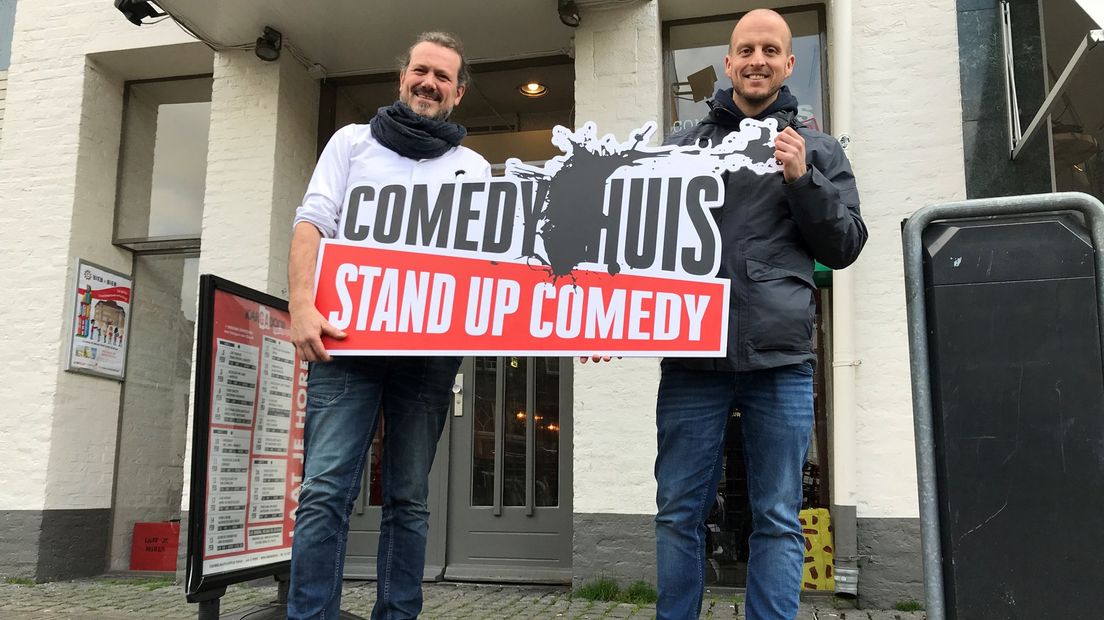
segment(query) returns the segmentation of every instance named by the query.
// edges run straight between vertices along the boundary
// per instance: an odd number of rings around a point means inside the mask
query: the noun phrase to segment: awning
[[[401,2],[365,2],[361,0],[331,0],[324,2],[303,2],[299,0],[156,0],[156,4],[214,47],[251,47],[268,26],[282,33],[284,47],[307,65],[318,64],[331,76],[395,71],[397,56],[403,53],[418,33],[427,30],[448,30],[460,35],[471,63],[478,63],[560,55],[570,51],[574,30],[560,23],[556,2],[549,0],[482,0],[478,3],[442,2],[435,0],[405,0]]]

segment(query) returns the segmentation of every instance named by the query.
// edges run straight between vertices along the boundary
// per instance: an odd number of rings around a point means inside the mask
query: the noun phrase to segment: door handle
[[[453,415],[456,417],[463,417],[463,389],[464,377],[462,373],[456,375],[452,390],[454,397],[454,408]]]

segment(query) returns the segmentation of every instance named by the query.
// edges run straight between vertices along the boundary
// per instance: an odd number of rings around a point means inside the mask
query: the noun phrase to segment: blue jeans
[[[338,619],[349,518],[359,490],[366,454],[375,433],[381,408],[386,419],[382,459],[383,501],[377,564],[377,596],[372,619],[416,618],[420,612],[428,523],[428,478],[439,437],[446,421],[452,386],[461,358],[449,357],[336,357],[333,362],[312,364],[309,377],[305,437],[305,470],[299,500],[292,551],[288,619]]]
[[[654,471],[658,483],[656,524],[658,587],[657,620],[696,619],[701,612],[704,584],[706,520],[714,502],[723,466],[725,427],[733,410],[740,410],[752,521],[745,607],[748,620],[793,620],[798,610],[805,544],[797,517],[802,501],[802,470],[809,446],[813,418],[812,365],[805,363],[772,369],[742,372],[697,371],[665,367],[662,373],[657,405],[658,455]]]

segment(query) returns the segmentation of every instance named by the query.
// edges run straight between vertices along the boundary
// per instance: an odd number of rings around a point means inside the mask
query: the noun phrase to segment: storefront
[[[665,135],[699,121],[714,89],[727,86],[722,63],[733,21],[760,2],[579,0],[579,27],[565,27],[552,0],[438,4],[419,0],[381,7],[346,1],[324,11],[296,2],[235,2],[204,8],[169,0],[159,3],[206,45],[169,21],[136,28],[107,3],[70,1],[48,7],[18,2],[0,139],[0,287],[17,295],[0,309],[0,346],[10,371],[0,396],[19,410],[0,435],[0,447],[14,456],[0,493],[0,522],[15,535],[0,542],[0,573],[50,579],[127,569],[134,522],[186,519],[196,275],[209,272],[284,297],[290,222],[320,148],[337,127],[365,120],[395,97],[395,58],[421,29],[448,28],[465,40],[476,80],[456,112],[471,132],[465,143],[499,165],[509,156],[538,163],[558,153],[550,142],[551,127],[591,121],[620,137],[652,120]],[[1101,195],[1099,80],[1100,47],[1089,33],[1101,25],[1075,0],[1011,3],[1011,52],[1021,139],[1005,102],[1000,2],[858,3],[837,0],[826,4],[773,3],[792,25],[797,66],[789,84],[801,103],[802,120],[845,141],[858,178],[870,240],[858,263],[844,272],[818,274],[816,439],[807,469],[806,504],[831,509],[839,561],[858,571],[858,593],[872,606],[920,596],[919,534],[899,230],[901,220],[923,205],[1002,193],[1079,189]],[[557,358],[479,357],[465,360],[456,405],[433,472],[428,578],[584,583],[598,575],[654,581],[654,411],[659,362],[649,358],[593,365]],[[71,303],[67,294],[79,258],[134,278],[128,369],[123,382],[64,372]],[[741,586],[747,525],[736,414],[728,432],[724,483],[710,524],[710,583]],[[378,450],[373,447],[353,517],[348,576],[371,577],[378,519]],[[279,60],[264,63],[252,50],[267,25],[283,34]]]

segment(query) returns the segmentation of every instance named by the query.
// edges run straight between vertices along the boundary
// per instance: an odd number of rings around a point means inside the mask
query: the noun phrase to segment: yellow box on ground
[[[830,512],[823,507],[800,510],[799,518],[804,538],[805,549],[802,585],[802,590],[834,591],[834,577],[832,572],[833,560],[833,539]]]

